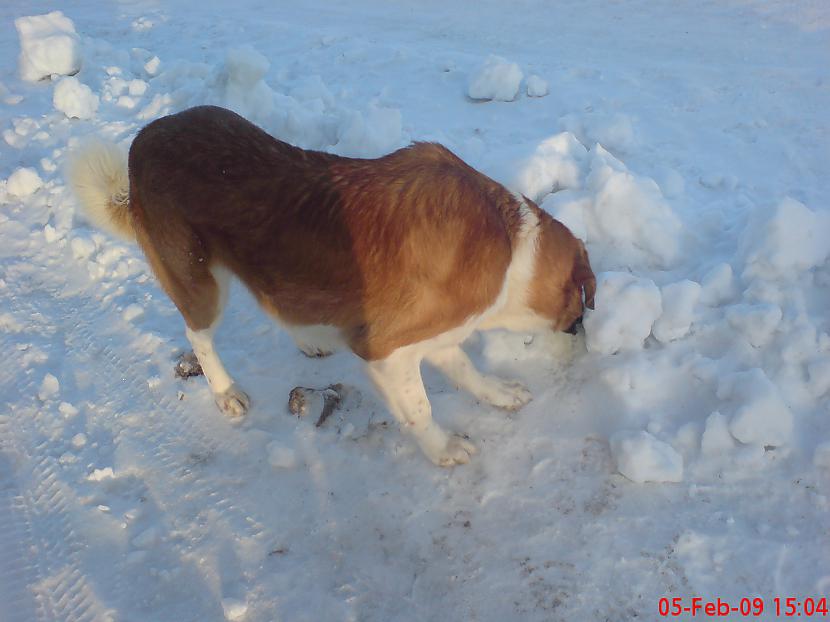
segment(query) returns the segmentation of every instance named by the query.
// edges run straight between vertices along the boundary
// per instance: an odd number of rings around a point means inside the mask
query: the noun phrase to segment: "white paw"
[[[477,448],[469,441],[459,435],[454,434],[446,436],[446,442],[441,446],[423,444],[421,445],[427,457],[435,464],[442,467],[450,467],[468,463],[473,455],[477,453]]]
[[[228,389],[221,393],[214,395],[215,401],[219,409],[227,416],[233,418],[241,417],[245,415],[250,406],[250,399],[247,394],[242,391],[235,385],[231,385]]]
[[[512,411],[518,410],[532,399],[532,394],[521,382],[513,380],[506,380],[493,376],[487,376],[486,383],[476,395],[480,399],[500,408]]]

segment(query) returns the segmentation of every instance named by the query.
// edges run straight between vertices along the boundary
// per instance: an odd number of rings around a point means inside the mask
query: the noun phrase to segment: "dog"
[[[467,438],[447,432],[434,421],[419,367],[424,359],[478,399],[504,409],[518,409],[532,398],[522,384],[480,374],[460,346],[474,331],[498,328],[520,331],[574,331],[586,308],[593,308],[596,282],[585,247],[569,230],[525,197],[514,193],[474,169],[438,143],[415,143],[378,159],[355,159],[299,148],[276,139],[231,110],[202,105],[155,120],[138,132],[126,156],[114,143],[88,143],[69,161],[68,180],[91,223],[140,245],[156,277],[184,318],[187,334],[220,410],[232,417],[244,416],[251,402],[228,373],[215,350],[213,336],[225,307],[230,277],[237,277],[308,355],[321,356],[345,346],[365,361],[368,375],[396,421],[413,436],[428,459],[441,467],[467,463],[477,449]]]

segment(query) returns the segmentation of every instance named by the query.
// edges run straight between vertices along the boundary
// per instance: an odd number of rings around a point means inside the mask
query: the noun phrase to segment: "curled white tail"
[[[99,140],[94,140],[87,143],[70,156],[67,173],[69,183],[83,209],[85,215],[92,224],[108,232],[129,240],[136,240],[129,212],[129,183],[126,153],[116,144]]]

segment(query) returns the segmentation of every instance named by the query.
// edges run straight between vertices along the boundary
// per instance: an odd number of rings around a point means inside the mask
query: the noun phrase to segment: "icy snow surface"
[[[830,119],[830,7],[814,0],[494,2],[233,2],[175,0],[110,3],[68,0],[44,22],[54,5],[41,0],[4,0],[0,10],[0,340],[0,619],[4,622],[130,620],[220,621],[655,620],[659,597],[725,598],[826,595],[830,589],[830,187],[827,172]],[[585,241],[599,279],[596,303],[580,336],[491,333],[473,336],[465,348],[485,372],[525,381],[535,399],[518,413],[504,414],[458,392],[429,367],[423,370],[437,420],[473,438],[481,451],[469,465],[448,471],[431,466],[394,425],[351,354],[308,360],[237,285],[218,337],[218,349],[255,404],[245,421],[233,424],[218,414],[203,378],[176,379],[173,361],[187,345],[181,318],[150,273],[139,249],[90,228],[78,214],[62,173],[68,151],[92,134],[128,145],[141,126],[162,115],[204,102],[232,107],[283,140],[350,156],[374,157],[416,140],[439,140],[481,170],[543,205]],[[296,386],[323,388],[338,382],[350,387],[350,398],[322,426],[287,415],[287,394]]]

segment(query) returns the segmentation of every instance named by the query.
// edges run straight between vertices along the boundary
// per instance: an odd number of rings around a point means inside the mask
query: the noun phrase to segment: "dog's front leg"
[[[467,355],[459,345],[456,345],[427,354],[427,361],[441,371],[459,388],[465,389],[478,399],[507,410],[516,410],[520,408],[532,399],[531,393],[521,382],[501,379],[495,376],[482,375],[475,367]]]
[[[394,352],[386,359],[371,361],[367,364],[368,373],[392,414],[399,423],[402,429],[412,434],[427,457],[435,464],[441,466],[451,466],[467,463],[476,450],[473,444],[459,436],[446,433],[432,418],[431,407],[423,383],[420,370],[420,357],[404,348]]]

